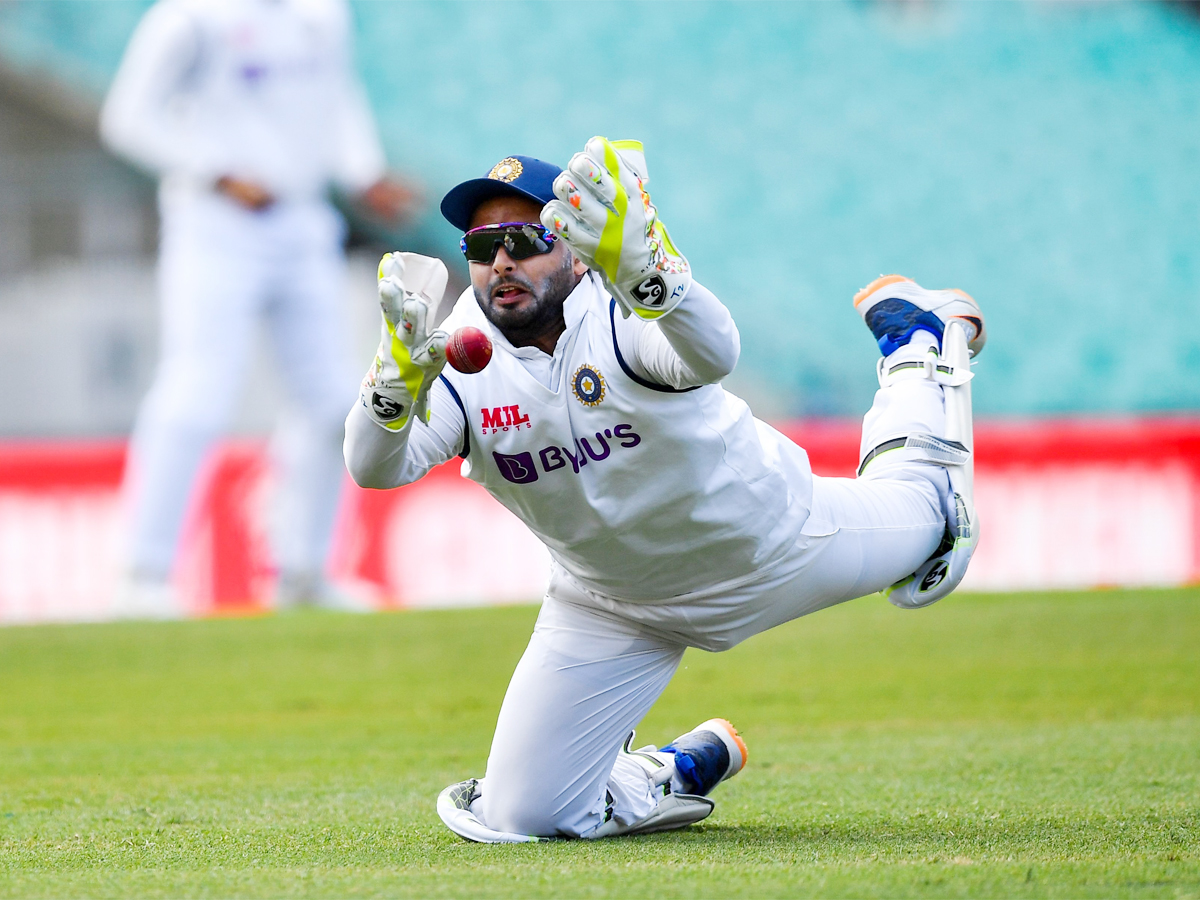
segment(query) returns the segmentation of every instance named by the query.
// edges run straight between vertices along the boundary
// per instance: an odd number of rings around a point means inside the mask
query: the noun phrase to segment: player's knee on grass
[[[489,774],[483,786],[483,820],[488,827],[501,831],[532,835],[577,837],[598,823],[588,821],[594,802],[592,798],[585,798],[571,789],[579,786],[551,782],[549,778],[523,777],[498,773],[494,777],[489,766]]]
[[[579,740],[556,740],[554,736],[530,729],[515,740],[507,740],[502,747],[492,746],[482,790],[482,819],[488,827],[501,831],[544,836],[578,837],[600,824],[603,817],[599,810],[611,767],[611,757],[605,753],[588,753]]]

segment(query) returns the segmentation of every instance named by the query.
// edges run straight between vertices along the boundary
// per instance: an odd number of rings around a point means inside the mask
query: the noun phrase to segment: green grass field
[[[639,739],[661,743],[715,713],[740,726],[752,752],[747,770],[718,790],[714,816],[687,831],[630,839],[509,846],[467,845],[442,828],[433,806],[443,785],[482,771],[503,689],[537,615],[533,607],[350,617],[314,614],[239,620],[0,629],[0,896],[607,896],[637,898],[744,896],[1200,897],[1200,590],[1194,590],[954,597],[926,611],[902,612],[872,597],[792,623],[719,656],[689,651],[675,681],[639,731]]]

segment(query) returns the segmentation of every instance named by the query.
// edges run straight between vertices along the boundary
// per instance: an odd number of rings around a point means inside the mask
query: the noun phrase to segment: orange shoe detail
[[[856,308],[859,303],[877,290],[888,285],[904,282],[908,282],[912,279],[896,274],[892,274],[879,277],[860,290],[854,296],[853,303]]]
[[[742,769],[748,761],[748,748],[732,723],[725,719],[718,717],[715,721],[722,723],[728,730],[728,732],[732,737],[739,749],[742,757]]]

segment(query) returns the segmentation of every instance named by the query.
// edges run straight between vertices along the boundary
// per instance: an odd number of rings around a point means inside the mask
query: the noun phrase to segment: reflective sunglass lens
[[[520,227],[512,226],[501,226],[498,230],[481,229],[477,232],[467,232],[460,243],[460,248],[469,262],[491,263],[502,242],[507,252],[514,260],[523,260],[532,256],[551,252],[555,238],[539,226],[525,225]]]
[[[470,234],[465,236],[462,242],[462,251],[469,262],[490,263],[494,257],[499,240],[496,234]]]

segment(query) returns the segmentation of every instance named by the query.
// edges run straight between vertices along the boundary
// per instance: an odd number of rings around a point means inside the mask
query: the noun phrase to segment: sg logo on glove
[[[405,409],[404,405],[384,396],[377,392],[374,392],[371,401],[371,408],[377,418],[384,421],[390,421],[400,416],[404,413]]]
[[[641,305],[656,309],[662,307],[665,302],[667,289],[663,278],[658,275],[653,275],[634,287],[633,292],[634,296]]]

